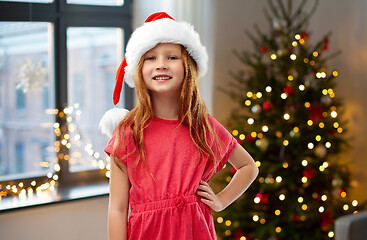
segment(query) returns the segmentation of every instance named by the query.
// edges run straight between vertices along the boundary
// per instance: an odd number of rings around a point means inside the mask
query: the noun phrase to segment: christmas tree
[[[269,1],[269,10],[263,11],[271,26],[270,33],[264,34],[255,26],[256,35],[246,32],[255,47],[253,52],[244,51],[240,53],[235,50],[235,55],[243,62],[245,71],[231,73],[233,80],[230,89],[225,90],[240,106],[232,112],[228,125],[233,135],[244,148],[252,155],[260,169],[259,176],[245,194],[224,211],[215,214],[215,221],[219,239],[293,239],[332,239],[334,235],[334,221],[338,216],[358,212],[363,206],[355,200],[349,198],[348,191],[351,186],[351,175],[346,164],[340,160],[340,154],[345,152],[349,142],[345,135],[346,123],[341,117],[343,113],[343,103],[334,93],[338,72],[326,65],[330,57],[334,57],[339,52],[329,53],[328,48],[330,33],[325,34],[314,44],[310,43],[311,34],[307,29],[310,18],[317,8],[318,1],[313,1],[310,11],[304,11],[307,0],[301,1],[293,8],[294,1]],[[236,170],[227,167],[217,179],[221,185],[228,184]]]

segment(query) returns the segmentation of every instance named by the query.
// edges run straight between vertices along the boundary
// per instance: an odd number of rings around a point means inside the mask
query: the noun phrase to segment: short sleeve
[[[215,155],[219,156],[219,161],[217,169],[217,172],[221,170],[228,160],[237,145],[237,140],[231,135],[229,131],[214,118],[209,115],[209,118],[213,128],[214,132],[218,135],[221,146],[221,147],[220,151]]]
[[[121,149],[123,144],[122,145],[122,141],[120,141],[119,145],[117,148],[117,150],[115,154],[114,151],[114,147],[116,138],[116,134],[118,130],[119,129],[115,129],[113,133],[112,134],[111,138],[108,143],[104,150],[107,155],[109,156],[112,154],[113,154],[121,161],[126,165],[126,158],[123,159],[124,154],[126,154],[126,151],[123,151],[123,149]],[[124,137],[120,133],[121,139]]]

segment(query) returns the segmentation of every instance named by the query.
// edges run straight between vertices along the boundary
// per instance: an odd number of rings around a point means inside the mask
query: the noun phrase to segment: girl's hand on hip
[[[207,205],[213,210],[217,212],[219,212],[223,210],[224,209],[222,201],[213,191],[207,182],[201,180],[198,187],[197,194],[198,195],[202,197],[201,200],[201,201]]]

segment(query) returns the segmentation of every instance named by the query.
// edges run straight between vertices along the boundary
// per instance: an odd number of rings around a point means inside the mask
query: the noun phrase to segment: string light
[[[233,130],[232,133],[233,136],[237,136],[238,134],[238,130]]]
[[[330,238],[333,238],[334,237],[334,233],[335,232],[331,231],[328,233],[328,237]]]
[[[321,198],[322,201],[326,201],[327,200],[327,196],[326,195],[322,195]]]
[[[285,200],[285,195],[284,194],[280,194],[279,197],[279,198],[281,201]]]
[[[289,120],[290,119],[290,115],[287,113],[285,114],[283,115],[285,116],[283,116],[285,120]]]
[[[218,223],[223,223],[223,218],[222,217],[218,217],[217,220]]]
[[[266,92],[270,93],[272,90],[273,89],[269,86],[268,86],[265,88]]]
[[[35,191],[38,197],[41,194],[51,192],[55,190],[57,186],[57,182],[59,179],[59,175],[54,173],[61,172],[59,161],[64,160],[69,160],[69,155],[60,152],[61,146],[65,146],[67,148],[71,148],[72,144],[70,141],[71,137],[68,133],[62,134],[60,123],[57,122],[52,124],[55,134],[58,138],[54,143],[55,158],[55,162],[40,162],[41,166],[48,167],[51,171],[47,173],[46,177],[49,179],[45,182],[38,182],[35,180],[30,180],[30,185],[26,186],[22,181],[18,183],[19,190],[15,185],[11,186],[10,185],[6,186],[6,191],[0,191],[0,198],[9,194],[16,195],[20,198],[29,197],[33,197]],[[69,122],[68,127],[69,134],[75,132],[77,129],[73,123],[73,119],[79,120],[78,119],[81,114],[81,111],[77,109],[79,106],[79,104],[75,104],[72,106],[65,108],[60,112],[56,109],[48,109],[44,111],[48,114],[52,114],[56,115],[60,118],[64,118],[65,120]],[[92,145],[89,146],[90,150],[89,155],[94,158],[96,165],[101,169],[106,169],[105,176],[109,178],[110,176],[110,171],[106,168],[108,159],[104,161],[98,158],[101,156],[98,152],[94,152]],[[77,141],[81,140],[80,134],[76,134],[73,139]]]
[[[276,60],[277,56],[276,54],[271,54],[270,58],[273,60]]]
[[[254,123],[254,119],[253,118],[249,118],[247,121],[249,125],[252,125]]]
[[[302,164],[303,166],[307,166],[308,165],[308,161],[306,160],[302,160]]]
[[[299,84],[299,89],[300,91],[304,91],[305,90],[305,86],[301,84],[300,86]]]
[[[290,57],[291,60],[296,60],[297,56],[295,54],[291,54]]]
[[[251,101],[250,100],[246,100],[245,103],[246,106],[250,106],[251,105]]]
[[[343,198],[345,198],[347,196],[346,192],[341,190],[340,192],[340,196]]]
[[[337,112],[336,111],[332,111],[331,113],[331,117],[336,118],[337,116]]]

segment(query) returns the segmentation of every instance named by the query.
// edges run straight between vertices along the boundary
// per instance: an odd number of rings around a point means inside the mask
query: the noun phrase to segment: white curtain
[[[210,113],[213,114],[213,107],[212,103],[213,93],[213,74],[214,58],[215,34],[214,30],[215,22],[215,1],[211,0],[134,0],[133,9],[133,28],[141,26],[147,17],[154,12],[164,11],[166,12],[178,21],[186,21],[193,25],[195,29],[200,35],[202,43],[207,49],[209,57],[208,73],[200,80],[200,93],[206,104]]]

